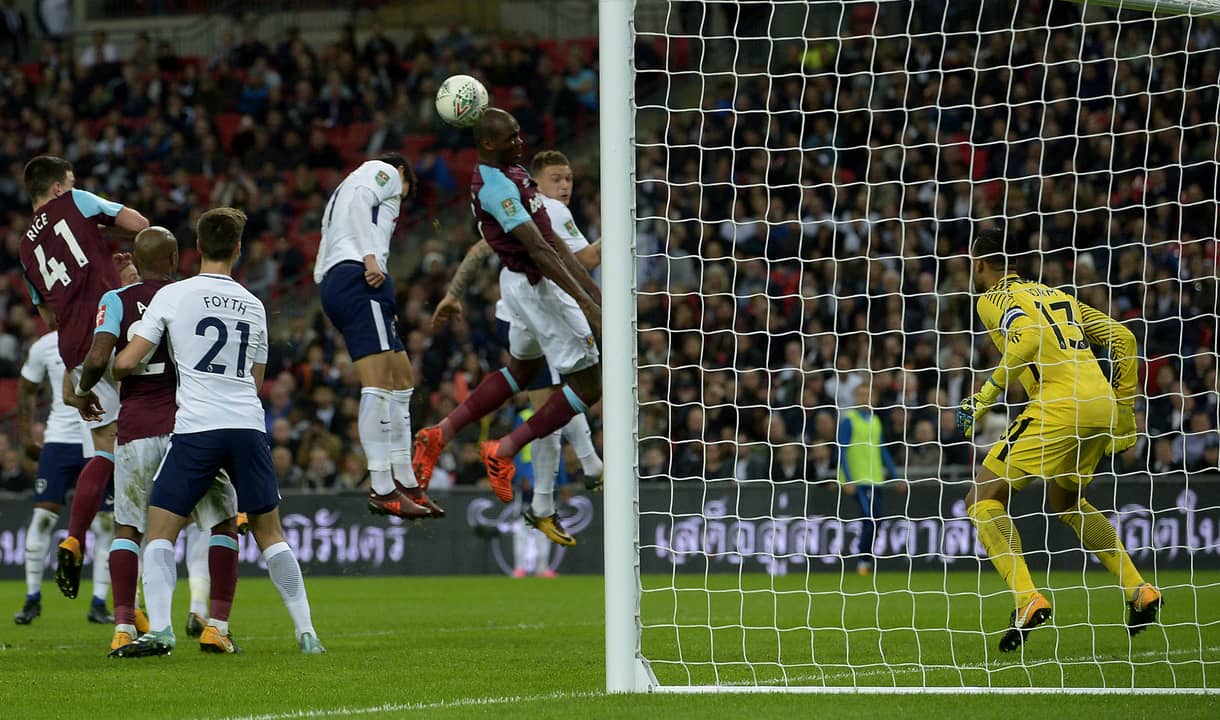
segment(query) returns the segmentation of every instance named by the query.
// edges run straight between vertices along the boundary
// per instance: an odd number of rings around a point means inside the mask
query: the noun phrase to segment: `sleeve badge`
[[[375,177],[375,180],[378,185],[384,187],[388,183],[390,179],[390,175],[384,171],[378,171]]]

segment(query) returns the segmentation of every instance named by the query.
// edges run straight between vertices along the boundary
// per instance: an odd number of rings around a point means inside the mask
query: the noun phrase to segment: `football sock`
[[[211,591],[211,582],[209,552],[210,533],[193,522],[186,527],[186,561],[190,592],[190,612],[202,618],[208,618],[208,602]]]
[[[521,390],[520,384],[505,367],[496,372],[487,374],[479,384],[458,407],[439,424],[443,442],[447,443],[467,425],[496,410],[515,393]]]
[[[587,408],[577,395],[565,385],[560,389],[552,392],[545,403],[526,422],[521,424],[501,440],[497,454],[500,457],[513,457],[527,444],[536,439],[548,435],[562,427],[577,414],[585,412]]]
[[[390,457],[393,475],[402,486],[408,488],[418,487],[418,483],[412,467],[411,458],[413,435],[411,427],[410,403],[414,390],[410,389],[391,391],[393,401],[390,409],[392,434],[392,448]]]
[[[1137,589],[1144,581],[1118,536],[1114,528],[1099,511],[1082,497],[1077,506],[1060,515],[1060,520],[1071,527],[1079,537],[1084,548],[1095,555],[1119,582],[1123,588],[1128,601],[1132,600]]]
[[[597,477],[601,475],[603,470],[603,463],[596,450],[594,445],[588,420],[586,415],[582,413],[576,415],[563,427],[562,434],[576,454],[581,464],[584,475],[588,477]]]
[[[222,632],[227,632],[227,625],[233,602],[237,582],[238,564],[238,542],[236,534],[231,532],[218,532],[213,529],[208,546],[208,568],[211,580],[210,587],[210,599],[207,617],[224,622],[226,626],[222,628]]]
[[[114,614],[116,626],[123,625],[134,625],[136,596],[139,579],[139,545],[135,540],[124,538],[115,538],[111,544],[109,565],[113,594]]]
[[[33,511],[30,524],[27,530],[25,542],[24,561],[27,585],[27,593],[31,595],[39,595],[45,566],[51,543],[51,536],[59,515],[49,510],[36,507]]]
[[[78,540],[83,554],[86,547],[85,534],[101,506],[105,496],[105,492],[113,477],[113,455],[99,451],[86,464],[77,480],[74,497],[71,505],[68,531],[70,536]]]
[[[104,607],[106,599],[110,591],[109,553],[114,536],[113,513],[99,513],[92,524],[95,541],[95,547],[93,555],[93,596],[95,604],[100,603]]]
[[[269,574],[279,593],[293,621],[297,638],[306,633],[316,634],[311,621],[311,612],[301,571],[296,557],[288,544],[281,541],[265,549],[263,555]]]
[[[533,542],[532,537],[537,532],[527,524],[520,518],[514,525],[513,543],[514,571],[528,572],[528,560],[531,547]]]
[[[362,389],[358,419],[358,431],[362,447],[366,455],[372,489],[376,495],[384,495],[395,491],[391,467],[392,420],[391,415],[392,396],[389,390],[367,387]]]
[[[144,551],[143,584],[145,600],[151,631],[159,631],[172,630],[171,614],[173,594],[177,579],[177,571],[173,543],[166,539],[156,539],[147,544]]]
[[[531,507],[535,516],[544,518],[555,513],[554,488],[559,466],[561,437],[559,432],[553,432],[549,435],[536,439],[531,445],[531,457],[534,473],[533,497]]]
[[[1024,605],[1037,593],[1023,555],[1020,537],[1003,504],[995,500],[982,500],[969,507],[967,511],[976,528],[978,536],[996,569],[1013,592],[1017,608]]]
[[[538,530],[531,533],[531,538],[534,545],[534,565],[533,570],[534,574],[539,574],[544,572],[549,569],[549,560],[553,542]]]

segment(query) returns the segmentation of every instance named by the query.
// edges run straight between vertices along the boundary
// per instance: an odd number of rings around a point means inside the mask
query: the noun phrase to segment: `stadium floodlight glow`
[[[608,692],[1037,693],[1220,693],[1220,472],[1194,470],[1217,436],[1216,351],[1215,159],[1218,151],[1220,0],[1165,0],[1064,3],[922,3],[779,0],[760,3],[599,0],[600,108],[604,382],[606,653]],[[1044,483],[1014,495],[1008,510],[1021,534],[1035,584],[1054,604],[1053,618],[1014,653],[996,649],[1014,601],[977,540],[963,502],[980,459],[1008,424],[1002,413],[981,419],[975,445],[955,434],[953,411],[987,377],[999,357],[977,321],[967,248],[977,229],[998,224],[1029,245],[1030,275],[1122,320],[1137,335],[1146,421],[1137,451],[1100,471],[1088,494],[1114,525],[1142,573],[1165,593],[1160,623],[1131,638],[1122,589],[1046,506]],[[875,567],[863,559],[858,503],[836,483],[837,425],[857,383],[879,390],[876,409],[910,491],[887,493],[874,545]],[[1015,415],[1022,397],[1011,391],[1006,412]],[[1172,471],[1177,455],[1192,471]]]

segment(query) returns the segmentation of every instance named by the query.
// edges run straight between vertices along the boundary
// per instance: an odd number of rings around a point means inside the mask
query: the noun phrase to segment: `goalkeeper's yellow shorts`
[[[1080,428],[1045,422],[1042,418],[1022,413],[1010,424],[1004,435],[990,450],[982,464],[987,469],[1008,482],[1014,490],[1022,490],[1034,479],[1041,478],[1068,489],[1084,486],[1091,482],[1097,466],[1111,443],[1112,435],[1109,428]]]

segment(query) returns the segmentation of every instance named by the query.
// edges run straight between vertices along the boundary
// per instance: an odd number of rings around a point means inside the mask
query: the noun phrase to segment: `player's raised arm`
[[[447,290],[434,312],[431,321],[433,332],[437,331],[453,317],[462,317],[463,311],[461,302],[472,279],[485,263],[487,258],[493,254],[493,250],[485,239],[481,239],[469,248],[453,277]]]

